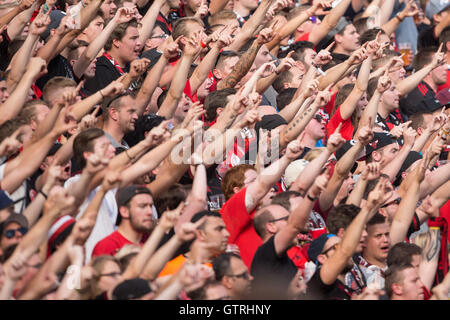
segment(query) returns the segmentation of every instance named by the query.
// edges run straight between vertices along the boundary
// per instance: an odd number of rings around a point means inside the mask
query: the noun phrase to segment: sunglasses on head
[[[14,229],[5,230],[4,235],[6,238],[11,239],[14,237],[15,237],[17,231],[24,235],[27,233],[28,229],[25,227],[20,227],[22,228]]]

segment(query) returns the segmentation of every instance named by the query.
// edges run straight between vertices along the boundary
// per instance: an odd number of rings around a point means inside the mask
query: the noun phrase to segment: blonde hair
[[[320,147],[318,148],[314,148],[307,152],[303,159],[309,162],[310,162],[320,155],[325,149],[324,147]]]

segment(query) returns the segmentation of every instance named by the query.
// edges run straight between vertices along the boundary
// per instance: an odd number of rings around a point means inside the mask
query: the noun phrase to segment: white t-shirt
[[[95,225],[88,239],[85,244],[86,264],[90,261],[92,252],[95,246],[98,242],[112,233],[117,227],[115,225],[118,213],[118,209],[115,195],[116,197],[117,188],[116,188],[107,192],[100,206]],[[91,192],[80,207],[79,212],[76,217],[77,220],[80,219],[85,210],[94,197],[100,186]],[[72,177],[66,181],[64,187],[67,188],[72,184],[79,180],[80,175]]]
[[[17,213],[23,213],[26,207],[26,203],[25,199],[26,193],[26,181],[24,181],[18,189],[11,194],[10,194],[5,190],[4,190],[7,195],[14,201],[18,200],[19,199],[24,199],[24,200],[17,202],[14,206],[14,211]],[[0,182],[4,177],[4,172],[7,162],[6,162],[0,165]]]

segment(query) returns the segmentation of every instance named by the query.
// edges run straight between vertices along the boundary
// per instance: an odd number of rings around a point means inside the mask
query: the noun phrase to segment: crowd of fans
[[[450,1],[444,0],[0,0],[0,299],[132,300],[222,300],[226,299],[353,300],[447,300],[450,296],[449,256],[450,182]]]

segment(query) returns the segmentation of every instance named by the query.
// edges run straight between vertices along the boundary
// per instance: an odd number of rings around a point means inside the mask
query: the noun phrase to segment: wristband
[[[395,17],[399,19],[400,22],[403,22],[404,18],[401,18],[400,15],[402,13],[398,13]]]
[[[315,202],[317,199],[318,198],[314,198],[312,197],[308,194],[307,193],[307,197],[311,202]]]
[[[41,190],[38,192],[43,195],[45,199],[48,199],[48,196]]]

